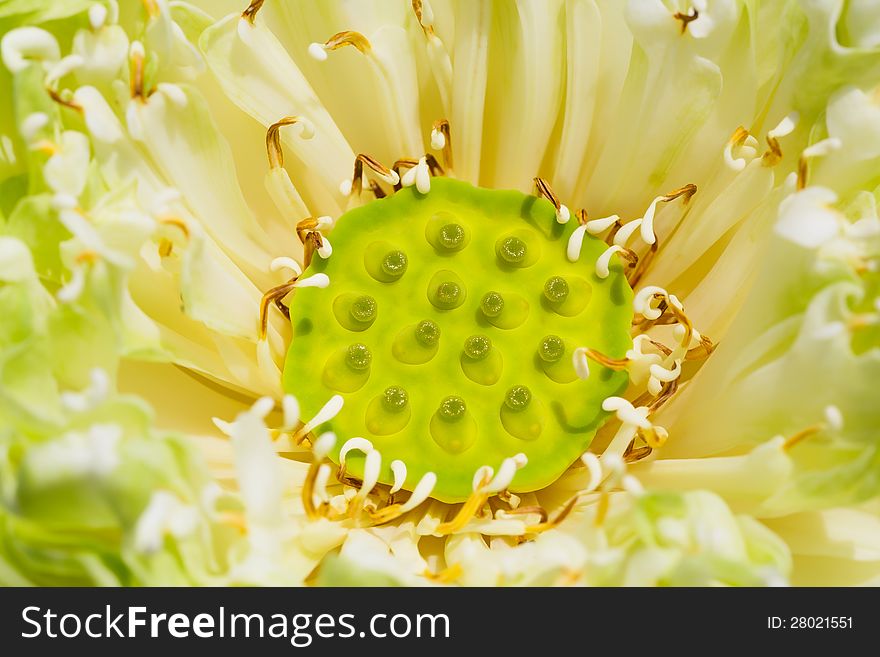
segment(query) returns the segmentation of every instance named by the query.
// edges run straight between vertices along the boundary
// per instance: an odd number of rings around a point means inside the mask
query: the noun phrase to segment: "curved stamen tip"
[[[326,274],[322,273],[318,273],[309,277],[298,280],[294,283],[294,287],[300,288],[311,287],[325,288],[329,286],[330,280]]]
[[[567,246],[567,257],[570,262],[575,262],[579,259],[585,235],[588,230],[587,224],[580,224],[573,232],[569,239]]]
[[[446,143],[446,139],[443,133],[439,129],[434,128],[431,132],[431,145],[434,150],[441,150],[445,147]]]
[[[578,347],[574,352],[572,356],[573,367],[578,378],[584,380],[590,377],[589,364],[587,354],[589,349],[582,347]]]
[[[799,120],[799,116],[798,112],[793,112],[782,119],[779,124],[767,133],[768,137],[774,139],[792,134]]]
[[[400,460],[393,460],[390,464],[393,476],[393,484],[389,491],[392,495],[401,489],[405,482],[407,474],[407,469],[405,463]]]
[[[842,143],[839,138],[831,137],[817,142],[806,148],[802,153],[802,158],[809,158],[822,156],[826,156],[842,147]]]
[[[326,61],[328,58],[328,52],[324,45],[325,44],[315,42],[308,45],[308,52],[310,56],[314,59],[318,61]]]
[[[827,425],[833,431],[839,431],[843,429],[844,423],[844,418],[839,408],[834,405],[829,405],[824,408],[824,413]]]
[[[243,11],[241,17],[253,26],[257,14],[266,0],[252,0],[248,7]]]
[[[371,441],[361,437],[354,437],[347,440],[340,449],[339,456],[340,467],[344,467],[347,456],[351,451],[356,450],[360,451],[366,454],[374,450]]]
[[[312,448],[314,459],[317,461],[323,460],[330,452],[334,447],[337,441],[337,437],[335,433],[331,432],[325,432],[318,437]]]
[[[363,54],[370,54],[372,47],[369,41],[365,36],[358,32],[346,30],[335,34],[322,44],[318,43],[314,43],[310,44],[308,50],[310,55],[319,61],[326,61],[329,52],[348,45],[355,47]]]
[[[559,224],[566,224],[570,220],[571,214],[569,209],[565,204],[560,204],[559,208],[557,208],[556,215],[556,219]]]
[[[272,260],[270,264],[270,271],[277,272],[286,269],[292,271],[294,276],[300,276],[302,273],[302,268],[293,258],[286,256],[280,256]]]
[[[89,23],[92,29],[96,31],[103,27],[106,22],[108,14],[108,10],[103,4],[95,3],[89,7],[88,14]]]

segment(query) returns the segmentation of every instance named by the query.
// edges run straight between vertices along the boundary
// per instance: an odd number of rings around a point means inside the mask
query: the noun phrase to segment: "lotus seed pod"
[[[505,459],[523,452],[529,462],[517,472],[509,488],[516,493],[536,490],[551,484],[585,451],[608,414],[601,409],[602,401],[625,390],[628,374],[599,367],[589,379],[578,379],[571,359],[576,347],[587,344],[610,357],[622,357],[631,346],[632,292],[619,267],[603,280],[594,275],[595,261],[608,246],[587,234],[577,263],[566,258],[567,242],[577,223],[558,224],[552,203],[516,192],[483,190],[459,181],[435,177],[427,195],[409,186],[386,198],[368,203],[339,217],[332,232],[333,254],[329,259],[314,258],[304,276],[323,273],[331,280],[328,288],[297,288],[290,307],[293,336],[284,371],[284,387],[299,398],[303,416],[313,416],[333,394],[342,394],[345,403],[338,414],[315,431],[334,431],[341,439],[364,437],[382,454],[379,482],[393,484],[392,460],[406,464],[405,489],[411,490],[428,471],[438,478],[430,496],[446,502],[460,502],[472,493],[474,473],[484,465],[497,470]],[[364,455],[351,451],[346,458],[346,472],[355,477],[363,475]],[[338,462],[338,448],[328,456]]]

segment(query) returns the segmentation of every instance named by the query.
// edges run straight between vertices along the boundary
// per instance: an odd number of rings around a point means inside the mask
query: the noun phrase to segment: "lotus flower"
[[[159,0],[0,1],[0,282],[0,583],[46,585],[404,584],[409,585],[851,585],[880,583],[880,418],[874,385],[880,378],[880,231],[876,188],[880,159],[880,7],[869,0],[517,0],[506,3],[430,0],[187,2]],[[490,222],[516,221],[510,203],[548,227],[541,257],[581,272],[595,301],[614,309],[564,339],[532,331],[502,355],[532,377],[507,391],[487,383],[485,400],[508,404],[502,415],[545,404],[534,420],[490,424],[474,405],[475,445],[461,424],[430,428],[416,403],[464,377],[435,358],[410,388],[386,388],[385,409],[413,404],[405,440],[386,439],[392,416],[376,410],[372,433],[349,433],[362,379],[321,375],[333,332],[319,322],[311,338],[303,325],[363,263],[369,220],[396,222],[384,234],[404,240],[402,209],[463,207],[487,221],[442,225],[444,249],[487,238]],[[394,338],[367,332],[346,363],[377,380],[392,358],[374,345]],[[406,314],[426,303],[422,289],[394,305],[366,294],[343,320],[369,323],[377,312]],[[472,268],[428,291],[441,318],[479,273]],[[575,279],[560,277],[544,286],[546,317],[564,316]],[[531,363],[538,344],[571,391],[538,398],[551,373]],[[461,356],[478,360],[507,333],[490,322]],[[530,245],[525,237],[497,248],[513,271]],[[432,417],[454,421],[465,414],[465,399],[447,397]],[[593,423],[562,440],[561,419],[584,415]],[[514,273],[520,294],[546,283],[525,269]],[[411,253],[396,265],[418,273],[436,265]],[[442,339],[465,320],[437,320]],[[501,275],[489,250],[478,266]],[[500,296],[478,307],[490,319]]]

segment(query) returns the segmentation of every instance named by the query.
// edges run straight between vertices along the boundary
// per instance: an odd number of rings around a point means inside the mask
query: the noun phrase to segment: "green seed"
[[[467,410],[465,402],[461,397],[455,396],[448,396],[442,400],[437,412],[440,419],[449,422],[453,422],[463,418]]]
[[[372,355],[367,346],[361,343],[356,343],[349,346],[346,355],[346,364],[352,369],[356,371],[364,371],[370,368],[372,360]]]
[[[481,311],[488,317],[497,317],[502,311],[504,307],[504,299],[500,293],[492,291],[485,294],[481,301]]]
[[[473,360],[484,360],[488,355],[492,346],[489,338],[483,335],[472,335],[465,341],[464,350],[466,355]]]
[[[552,303],[561,303],[566,299],[569,293],[569,286],[565,279],[559,276],[555,276],[548,279],[544,286],[544,296]]]
[[[517,264],[522,262],[526,257],[528,249],[526,243],[518,237],[508,237],[500,244],[499,253],[500,257],[506,262],[510,264]]]
[[[383,394],[383,405],[386,410],[390,412],[396,413],[405,409],[408,403],[408,394],[405,389],[399,386],[391,386],[386,388]]]
[[[463,245],[465,238],[465,232],[463,226],[457,223],[451,223],[443,226],[439,229],[438,240],[440,245],[444,248],[450,250],[454,250],[459,248]]]
[[[355,321],[363,323],[371,322],[375,319],[377,308],[376,300],[371,296],[367,295],[363,295],[354,300],[350,309],[350,315]]]
[[[430,320],[423,320],[418,325],[415,332],[416,338],[423,346],[429,347],[434,345],[438,342],[440,335],[440,328],[436,323]]]
[[[509,409],[516,411],[523,410],[529,405],[532,396],[528,387],[522,385],[518,385],[511,388],[506,394],[505,403]]]
[[[563,339],[556,335],[547,335],[542,341],[539,347],[539,357],[546,362],[551,363],[559,361],[562,357],[565,350]]]
[[[396,250],[390,252],[385,255],[382,261],[381,266],[382,271],[387,275],[396,279],[401,277],[407,271],[408,261],[406,254],[402,251]]]

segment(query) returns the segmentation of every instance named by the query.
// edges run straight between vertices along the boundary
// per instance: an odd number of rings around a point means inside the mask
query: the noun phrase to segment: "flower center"
[[[612,357],[622,357],[631,346],[632,293],[619,263],[613,264],[609,276],[600,279],[592,266],[608,245],[591,236],[585,237],[578,262],[565,257],[575,222],[560,224],[554,204],[516,192],[483,190],[455,180],[433,179],[429,195],[410,187],[344,214],[333,229],[333,257],[313,258],[304,276],[322,274],[329,278],[329,286],[298,288],[290,308],[293,336],[284,372],[284,388],[298,397],[305,415],[315,415],[332,395],[342,394],[344,406],[322,429],[333,431],[342,443],[365,438],[381,455],[378,482],[394,484],[393,461],[406,464],[406,490],[411,490],[427,475],[437,477],[431,496],[446,502],[464,501],[472,492],[475,473],[486,465],[497,471],[504,460],[523,454],[528,459],[509,487],[520,492],[544,488],[561,475],[587,448],[606,415],[601,402],[623,390],[628,380],[626,372],[607,370],[586,379],[577,376],[575,361],[577,344],[589,344]],[[365,455],[344,447],[329,455],[335,462],[345,461],[345,473],[364,478]]]

